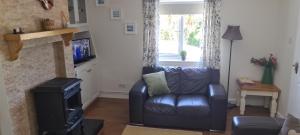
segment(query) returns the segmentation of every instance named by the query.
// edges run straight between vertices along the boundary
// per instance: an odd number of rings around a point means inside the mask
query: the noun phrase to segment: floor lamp
[[[240,26],[229,26],[231,25],[228,26],[226,31],[222,37],[224,39],[230,40],[230,49],[229,66],[228,74],[227,87],[227,100],[229,96],[229,85],[230,81],[231,67],[231,63],[232,49],[233,41],[238,40],[242,40],[243,38],[240,31]],[[232,108],[236,106],[230,103],[228,104],[228,108]]]

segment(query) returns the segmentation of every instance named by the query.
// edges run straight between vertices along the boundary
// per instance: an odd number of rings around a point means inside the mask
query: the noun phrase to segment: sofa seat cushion
[[[154,96],[149,98],[146,102],[144,108],[145,108],[145,112],[148,113],[166,114],[175,114],[176,112],[176,96],[172,94],[168,94],[166,95]]]
[[[177,113],[180,115],[195,117],[204,117],[209,116],[210,112],[210,107],[208,103],[208,99],[204,96],[200,95],[179,95],[177,99]]]

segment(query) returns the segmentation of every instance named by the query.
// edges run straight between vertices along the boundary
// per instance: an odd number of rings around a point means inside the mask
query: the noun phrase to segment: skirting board
[[[100,94],[95,94],[92,99],[89,100],[84,103],[83,102],[83,107],[82,107],[84,110],[90,106],[92,102],[93,103],[99,96],[98,95]]]
[[[280,118],[285,119],[286,117],[280,113],[278,111],[276,114],[277,119],[278,118]]]
[[[232,104],[236,104],[236,99],[235,98],[231,98],[227,101]]]
[[[115,92],[101,91],[100,93],[100,97],[109,98],[113,98],[124,99],[128,99],[128,92]]]
[[[264,105],[264,101],[263,97],[249,97],[251,96],[247,97],[246,101],[246,105],[257,106],[264,106],[265,104]],[[237,100],[236,98],[231,98],[227,101],[232,104],[236,104]],[[270,104],[270,102],[266,103],[269,104]]]

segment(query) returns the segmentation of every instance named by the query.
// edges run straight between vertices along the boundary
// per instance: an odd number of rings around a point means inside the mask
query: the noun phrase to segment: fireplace
[[[95,133],[89,134],[84,132],[91,132],[91,130],[96,133],[101,129],[103,125],[103,121],[95,120],[84,120],[81,98],[81,90],[80,85],[81,79],[71,78],[55,78],[40,85],[33,90],[36,109],[37,114],[37,118],[39,129],[39,135],[92,135]],[[92,127],[95,129],[90,129]]]
[[[82,123],[83,118],[83,114],[80,91],[80,85],[81,79],[76,79],[70,78],[72,79],[62,78],[55,78],[38,86],[34,91],[34,96],[36,108],[38,124],[39,126],[39,134],[43,135],[49,133],[67,133],[73,130],[78,125]]]

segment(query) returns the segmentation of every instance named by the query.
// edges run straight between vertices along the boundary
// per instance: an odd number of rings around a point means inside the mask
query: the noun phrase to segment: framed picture
[[[107,0],[96,0],[96,6],[105,6],[107,4]]]
[[[132,22],[128,23],[126,23],[125,26],[125,34],[137,34],[137,28],[136,23]]]
[[[114,20],[118,20],[122,18],[122,12],[120,8],[111,8],[111,19]]]

